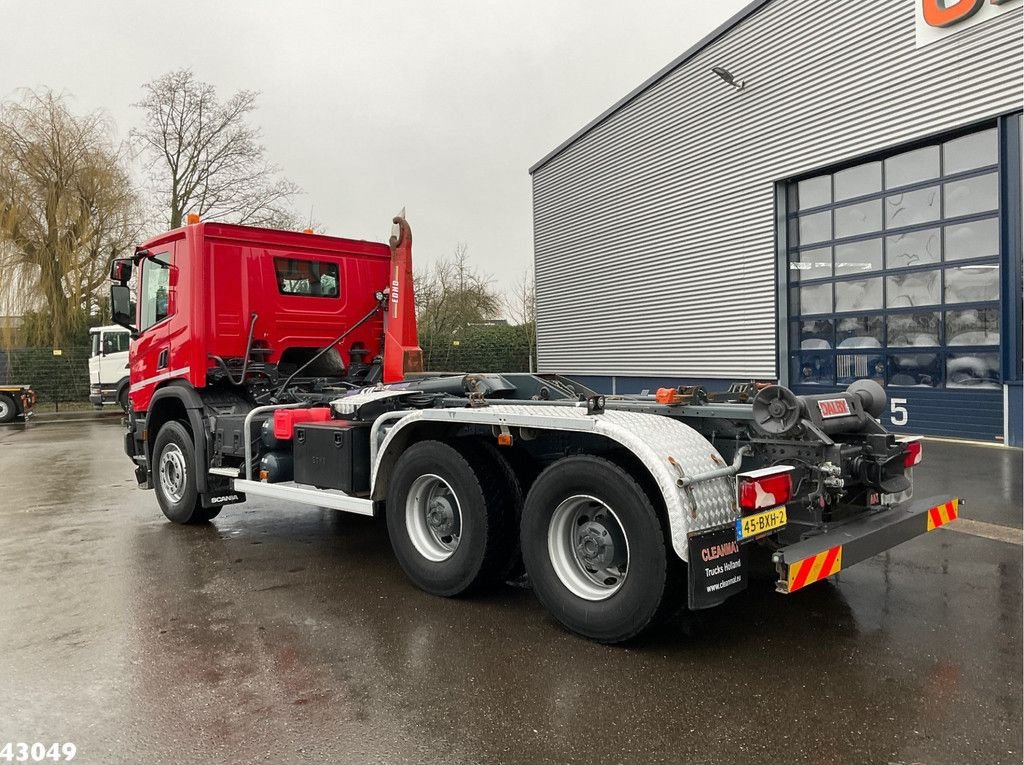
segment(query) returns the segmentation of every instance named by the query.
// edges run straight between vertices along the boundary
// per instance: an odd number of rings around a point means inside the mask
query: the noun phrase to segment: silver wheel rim
[[[185,456],[178,445],[171,443],[165,447],[160,457],[159,469],[159,479],[163,493],[171,502],[176,503],[180,502],[184,494],[187,481],[187,470]]]
[[[605,502],[588,495],[574,495],[561,502],[553,513],[548,530],[548,552],[554,571],[564,586],[576,596],[586,600],[597,601],[609,598],[621,589],[628,573],[629,552],[628,539],[616,514]]]
[[[0,396],[0,419],[6,418],[9,414],[10,410],[10,406],[6,398]]]
[[[433,562],[441,562],[451,557],[458,547],[461,538],[462,514],[458,498],[448,482],[434,474],[425,474],[417,478],[412,484],[407,496],[405,517],[407,532],[414,547],[426,559]]]

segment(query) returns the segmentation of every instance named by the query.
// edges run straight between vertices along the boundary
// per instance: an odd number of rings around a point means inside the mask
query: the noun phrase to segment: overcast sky
[[[530,165],[745,5],[748,0],[650,0],[630,3],[589,0],[450,1],[415,0],[248,2],[83,2],[0,0],[6,26],[0,71],[0,98],[10,97],[17,88],[46,86],[72,94],[77,111],[107,110],[124,136],[139,117],[130,105],[141,97],[140,84],[173,68],[188,67],[225,97],[241,88],[261,91],[254,122],[261,126],[268,153],[305,192],[296,203],[305,215],[310,208],[330,234],[383,241],[390,232],[390,217],[405,205],[414,236],[416,261],[422,263],[451,252],[457,242],[467,242],[472,259],[502,287],[520,276],[532,261]]]

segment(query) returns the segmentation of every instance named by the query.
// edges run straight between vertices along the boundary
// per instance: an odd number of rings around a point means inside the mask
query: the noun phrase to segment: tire
[[[503,496],[509,518],[506,526],[511,540],[504,563],[498,564],[498,579],[503,582],[519,579],[525,575],[525,569],[523,565],[518,531],[524,500],[524,496],[518,473],[507,457],[510,453],[495,446],[493,439],[483,438],[475,438],[453,444],[467,460],[473,462],[474,458],[479,462],[491,462],[496,470],[492,477],[487,465],[477,464],[476,468],[478,475],[483,474],[488,476],[487,480],[493,485],[495,481],[500,482],[495,489]]]
[[[196,484],[197,469],[192,436],[182,423],[170,420],[162,426],[155,440],[153,450],[153,484],[161,510],[170,521],[180,524],[198,524],[207,522],[218,514],[221,508],[203,509]]]
[[[457,449],[445,442],[425,441],[412,446],[401,455],[391,476],[386,505],[388,531],[395,557],[410,580],[426,592],[445,597],[464,595],[501,582],[509,569],[515,543],[513,502],[499,466],[482,451],[469,448]]]
[[[129,389],[127,385],[124,385],[119,391],[117,395],[117,401],[119,406],[123,412],[128,413],[129,407]]]
[[[4,393],[0,393],[0,424],[5,424],[13,421],[16,417],[18,413],[17,405],[12,397]]]
[[[670,614],[679,598],[678,575],[683,566],[667,548],[662,524],[648,494],[628,472],[612,461],[592,456],[572,456],[561,459],[546,469],[533,484],[525,503],[521,525],[521,544],[525,566],[538,599],[559,622],[574,632],[605,644],[627,641]]]

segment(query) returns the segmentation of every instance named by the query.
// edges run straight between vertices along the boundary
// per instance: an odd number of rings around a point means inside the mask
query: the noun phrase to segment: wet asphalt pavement
[[[1021,763],[1022,723],[1022,567],[1021,528],[1021,451],[927,443],[916,485],[961,493],[970,500],[961,513],[1008,542],[942,528],[787,598],[773,593],[770,579],[755,580],[748,592],[698,619],[679,619],[628,647],[602,647],[565,632],[543,611],[529,590],[507,587],[488,596],[452,602],[428,596],[409,585],[391,557],[384,523],[331,511],[259,501],[228,508],[208,527],[187,528],[165,522],[152,493],[136,489],[117,420],[0,427],[0,747],[6,742],[74,742],[78,762],[605,763]]]

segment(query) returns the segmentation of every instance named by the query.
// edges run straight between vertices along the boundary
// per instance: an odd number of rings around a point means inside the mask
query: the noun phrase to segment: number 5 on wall
[[[909,413],[906,407],[907,402],[907,398],[892,398],[890,404],[891,423],[895,426],[904,426],[908,424],[909,418]]]

